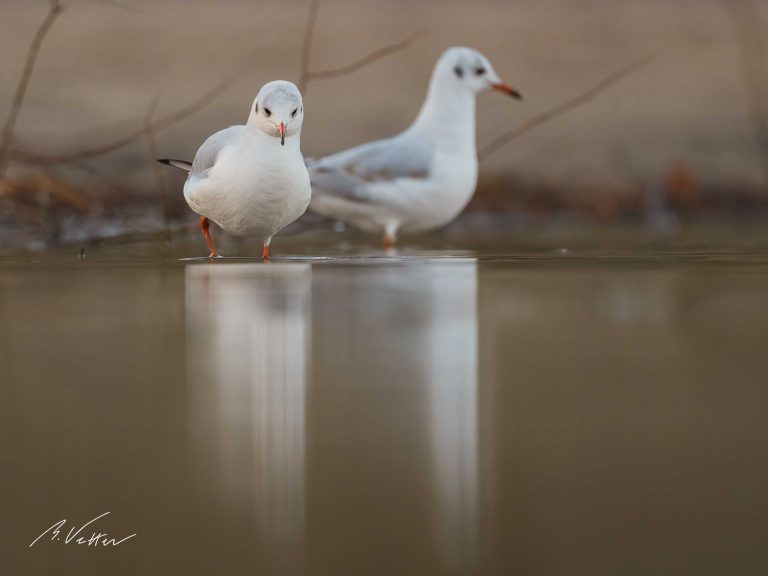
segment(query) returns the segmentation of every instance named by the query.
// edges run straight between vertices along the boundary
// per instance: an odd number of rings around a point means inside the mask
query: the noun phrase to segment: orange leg
[[[215,247],[209,231],[209,221],[207,217],[201,216],[199,221],[200,227],[208,245],[210,252],[209,257],[218,257],[219,255]]]
[[[269,244],[264,243],[262,256],[264,260],[269,260]]]
[[[399,223],[391,221],[385,224],[384,229],[384,236],[383,241],[385,250],[390,251],[394,249]]]

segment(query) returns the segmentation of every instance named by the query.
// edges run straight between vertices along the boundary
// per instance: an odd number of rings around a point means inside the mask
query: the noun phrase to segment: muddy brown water
[[[280,258],[267,265],[247,258],[221,262],[54,258],[0,263],[0,458],[2,462],[2,528],[0,546],[4,574],[312,574],[759,574],[768,570],[768,259],[765,252],[661,253],[642,256],[409,254],[375,258]],[[97,542],[67,540],[81,525],[109,511],[77,534]]]

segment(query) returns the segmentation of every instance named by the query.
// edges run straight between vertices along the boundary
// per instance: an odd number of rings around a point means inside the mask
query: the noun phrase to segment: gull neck
[[[443,141],[459,146],[464,145],[471,149],[474,154],[475,147],[475,131],[476,127],[475,116],[476,109],[475,94],[456,85],[452,78],[447,78],[436,70],[432,77],[426,98],[419,113],[410,130],[421,137],[432,140],[435,145]]]

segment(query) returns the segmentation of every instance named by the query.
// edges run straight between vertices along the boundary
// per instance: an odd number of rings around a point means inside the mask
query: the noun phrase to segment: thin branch
[[[376,61],[396,52],[406,49],[418,39],[425,34],[426,30],[420,30],[400,42],[383,47],[373,51],[366,55],[346,65],[335,68],[313,72],[309,72],[306,77],[306,80],[328,79],[350,74]]]
[[[307,23],[305,28],[302,51],[301,77],[298,84],[304,93],[310,80],[336,77],[351,73],[390,54],[405,49],[425,32],[421,31],[398,43],[380,48],[357,60],[342,67],[316,72],[308,71],[312,48],[312,40],[319,10],[319,0],[311,0]],[[110,142],[68,154],[50,155],[37,153],[25,150],[9,149],[6,155],[9,159],[39,166],[46,166],[64,164],[101,156],[125,147],[146,136],[147,126],[143,126]],[[187,106],[169,114],[152,123],[150,129],[155,134],[185,119],[209,105],[230,85],[241,75],[243,65],[229,76],[219,82]]]
[[[15,160],[41,165],[51,165],[67,163],[103,155],[117,150],[124,147],[145,136],[147,129],[145,125],[109,143],[81,150],[72,154],[62,155],[44,155],[26,151],[13,150],[9,151],[9,157]],[[152,123],[151,128],[155,133],[173,125],[200,111],[221,95],[221,93],[239,77],[239,71],[220,81],[194,101],[185,107],[171,113]]]
[[[48,154],[41,154],[25,150],[10,149],[7,154],[9,159],[39,166],[45,166],[70,163],[103,155],[118,150],[131,144],[145,135],[146,127],[142,127],[108,143],[85,149],[69,154],[52,155]],[[152,123],[151,128],[154,133],[164,130],[193,115],[209,105],[240,77],[244,69],[252,64],[252,58],[245,58],[243,63],[228,76],[222,79],[195,100],[186,106],[168,114],[160,119]],[[256,52],[275,39],[270,35],[257,45]]]
[[[45,37],[64,8],[58,0],[50,0],[50,5],[48,13],[38,29],[29,48],[21,77],[17,85],[10,111],[3,130],[0,145],[0,179],[4,177],[7,169],[9,152],[18,116],[23,103],[27,88],[35,66],[36,60]]]
[[[172,126],[201,110],[206,107],[221,95],[225,89],[234,83],[237,79],[241,77],[243,65],[229,76],[220,81],[197,99],[185,107],[166,115],[153,124],[153,130],[158,131],[163,130]],[[253,64],[250,61],[248,65]]]
[[[313,39],[319,11],[319,0],[310,0],[308,14],[303,35],[301,52],[300,73],[298,84],[298,88],[302,93],[306,93],[310,71],[310,65]]]
[[[379,48],[356,60],[346,65],[319,71],[311,71],[312,46],[319,13],[319,0],[310,0],[309,9],[302,40],[299,81],[296,83],[303,95],[307,93],[310,81],[315,80],[334,78],[350,74],[368,65],[389,55],[407,48],[425,33],[424,29],[399,42]]]
[[[646,65],[658,56],[658,52],[647,56],[636,62],[608,76],[583,93],[565,102],[554,107],[501,135],[481,149],[478,155],[480,161],[483,161],[503,147],[533,129],[565,114],[589,102],[608,89],[635,71]]]

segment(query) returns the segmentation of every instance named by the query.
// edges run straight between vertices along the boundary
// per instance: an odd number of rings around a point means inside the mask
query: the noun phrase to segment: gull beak
[[[283,145],[284,147],[285,139],[285,135],[286,127],[285,123],[281,122],[278,128],[278,130],[281,136],[281,145]]]
[[[495,90],[506,94],[518,100],[522,100],[522,95],[518,91],[507,84],[503,82],[498,82],[491,85],[491,88]]]

